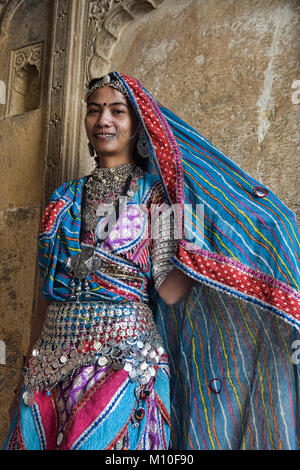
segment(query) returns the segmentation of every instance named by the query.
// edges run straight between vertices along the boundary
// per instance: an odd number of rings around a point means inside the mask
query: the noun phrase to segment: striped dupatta
[[[300,332],[300,254],[299,233],[294,214],[269,190],[248,175],[191,127],[155,100],[136,79],[123,74],[117,74],[128,90],[132,104],[145,130],[151,151],[149,171],[160,175],[168,201],[181,207],[184,217],[184,235],[179,242],[177,254],[172,258],[173,264],[197,281],[184,300],[174,305],[167,306],[155,291],[152,295],[157,323],[168,353],[171,370],[171,418],[172,424],[171,447],[177,449],[300,449],[300,443]],[[188,242],[193,238],[193,246]]]

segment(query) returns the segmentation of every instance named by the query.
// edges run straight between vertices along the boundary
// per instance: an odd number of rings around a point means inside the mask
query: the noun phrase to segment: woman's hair
[[[147,171],[148,169],[148,158],[145,158],[141,157],[137,149],[137,142],[136,142],[133,149],[133,154],[132,156],[134,161],[142,170]],[[99,78],[95,78],[90,81],[88,85],[88,90],[90,90],[96,82],[102,79],[101,77]],[[128,103],[131,108],[131,109],[135,114],[135,111],[132,105],[127,96],[126,97]],[[96,156],[95,160],[98,165],[99,161],[100,160]],[[137,115],[138,119],[140,118]],[[113,76],[110,77],[113,78]]]

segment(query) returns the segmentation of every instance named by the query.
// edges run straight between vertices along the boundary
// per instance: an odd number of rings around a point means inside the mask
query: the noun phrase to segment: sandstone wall
[[[8,405],[12,399],[25,353],[28,347],[32,314],[34,309],[35,297],[37,235],[43,194],[44,152],[44,120],[47,110],[46,106],[49,47],[49,37],[52,13],[50,1],[27,0],[19,5],[12,18],[7,31],[8,37],[0,43],[0,78],[3,90],[0,106],[0,159],[1,163],[0,180],[1,193],[0,206],[0,317],[0,339],[5,346],[0,359],[0,447],[8,427]]]

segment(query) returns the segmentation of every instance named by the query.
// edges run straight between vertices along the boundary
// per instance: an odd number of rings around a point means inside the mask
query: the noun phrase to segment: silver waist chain
[[[146,304],[134,302],[82,301],[80,303],[72,302],[56,302],[49,305],[45,321],[40,338],[35,344],[31,355],[28,359],[24,371],[24,386],[26,391],[23,395],[24,401],[27,405],[34,403],[34,393],[43,390],[47,390],[48,395],[54,386],[61,381],[71,377],[80,366],[96,363],[100,366],[111,366],[115,371],[123,368],[128,372],[130,380],[136,383],[136,397],[157,373],[157,366],[164,351],[162,341],[153,318],[153,313],[150,307]]]

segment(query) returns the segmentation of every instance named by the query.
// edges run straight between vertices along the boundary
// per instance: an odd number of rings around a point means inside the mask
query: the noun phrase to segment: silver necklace
[[[73,255],[65,260],[66,266],[73,274],[73,278],[71,282],[71,288],[72,290],[71,299],[75,299],[79,303],[82,291],[85,291],[86,298],[90,298],[87,276],[92,273],[99,270],[102,264],[100,259],[96,254],[96,246],[84,246],[79,254]],[[93,178],[92,182],[88,187],[87,195],[91,198],[85,201],[89,203],[85,205],[84,216],[85,230],[88,226],[92,230],[97,226],[99,218],[97,211],[98,206],[102,204],[104,191],[101,190],[97,178]],[[116,180],[118,185],[125,190],[125,183],[131,174],[131,184],[126,192],[127,204],[131,200],[133,196],[138,189],[137,181],[144,173],[141,168],[130,163],[121,165],[115,168],[116,172],[100,172],[111,175],[108,177],[119,176]],[[101,244],[109,235],[107,232],[105,239],[98,243],[97,246]],[[97,189],[93,192],[94,184]],[[77,287],[75,279],[79,281]],[[117,170],[122,166],[122,171]],[[116,196],[117,200],[121,191]],[[124,171],[124,165],[127,169]],[[121,181],[121,174],[123,175]],[[103,168],[98,169],[103,170]],[[125,175],[126,179],[124,180]]]
[[[91,231],[95,229],[99,220],[99,206],[107,202],[112,203],[117,200],[122,192],[126,181],[129,175],[132,174],[132,183],[130,189],[134,191],[138,188],[135,187],[138,179],[142,176],[143,172],[134,162],[128,162],[113,168],[105,168],[99,167],[95,169],[88,180],[85,185],[85,197],[84,220],[84,227],[85,231]],[[111,204],[111,211],[114,211],[114,205]]]

